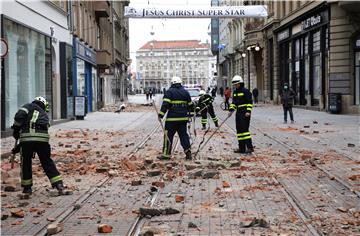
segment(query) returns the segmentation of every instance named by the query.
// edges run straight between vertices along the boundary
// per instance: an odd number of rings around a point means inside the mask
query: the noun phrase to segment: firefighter
[[[189,120],[189,112],[194,110],[194,108],[189,92],[185,90],[181,84],[182,82],[181,78],[177,77],[173,77],[171,80],[171,86],[165,93],[163,98],[163,102],[159,113],[159,117],[160,123],[167,112],[165,123],[165,131],[164,135],[163,154],[157,158],[165,160],[171,159],[170,158],[172,146],[173,138],[176,132],[178,133],[180,140],[182,146],[184,150],[186,160],[192,160],[191,149],[189,136],[187,132],[187,123]]]
[[[32,103],[26,104],[19,109],[14,118],[14,123],[12,127],[13,131],[13,137],[17,140],[19,139],[19,148],[12,149],[13,153],[20,151],[21,155],[21,185],[23,188],[23,193],[28,194],[32,193],[32,159],[35,152],[38,155],[42,166],[53,188],[56,188],[62,195],[64,188],[62,178],[55,165],[55,164],[51,158],[51,148],[49,142],[49,138],[48,129],[50,125],[47,113],[49,110],[49,103],[42,97],[36,97]]]
[[[204,130],[206,129],[207,121],[207,113],[209,113],[216,127],[218,127],[218,119],[215,114],[214,109],[212,104],[214,100],[213,97],[208,94],[203,90],[200,90],[199,94],[200,98],[198,102],[198,106],[196,108],[196,112],[201,111],[201,117],[202,117],[201,121],[202,125],[202,129]]]
[[[250,91],[244,87],[244,81],[242,77],[238,75],[235,75],[232,80],[232,83],[235,88],[233,94],[233,99],[229,109],[230,111],[229,115],[236,110],[236,124],[237,136],[239,147],[240,148],[234,151],[236,153],[250,153],[254,151],[250,131],[249,133],[250,118],[253,105],[252,104],[252,95]]]

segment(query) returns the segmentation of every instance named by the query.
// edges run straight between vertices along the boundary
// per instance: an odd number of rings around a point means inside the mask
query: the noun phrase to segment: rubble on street
[[[33,159],[33,193],[27,197],[19,194],[21,190],[19,178],[19,156],[16,160],[15,168],[11,169],[7,159],[1,162],[1,235],[95,235],[99,234],[118,235],[147,235],[360,235],[360,146],[354,135],[358,124],[348,117],[334,119],[328,114],[318,115],[314,121],[314,111],[306,111],[308,116],[292,125],[281,124],[281,110],[276,106],[256,107],[250,128],[255,146],[255,153],[242,155],[233,152],[237,144],[234,119],[229,119],[214,136],[194,160],[186,162],[179,138],[175,136],[171,160],[157,160],[162,150],[163,134],[153,107],[127,104],[123,112],[115,113],[116,106],[106,108],[101,112],[92,113],[83,121],[72,121],[50,127],[52,157],[63,177],[66,195],[55,195],[42,169],[38,158]],[[201,124],[196,120],[197,136],[190,132],[194,141],[192,148],[195,152],[205,132],[200,130]],[[2,142],[4,152],[10,150],[12,139],[8,138]],[[217,108],[219,120],[224,120],[228,113]],[[338,119],[350,119],[345,125],[338,125]],[[271,108],[279,110],[278,114],[271,112]],[[333,142],[340,137],[342,141]]]

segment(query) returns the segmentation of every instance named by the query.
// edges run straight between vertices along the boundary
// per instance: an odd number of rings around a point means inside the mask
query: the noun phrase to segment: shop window
[[[51,86],[48,88],[51,83],[51,73],[48,72],[46,64],[47,62],[51,71],[51,53],[50,56],[50,63],[46,61],[47,53],[47,41],[49,38],[19,24],[4,18],[4,37],[8,42],[10,50],[8,55],[4,61],[4,67],[5,75],[4,79],[5,87],[5,106],[2,110],[5,122],[5,128],[9,128],[13,122],[13,118],[19,107],[32,101],[37,96],[43,96],[48,100],[51,106]]]
[[[359,51],[355,52],[355,105],[360,105],[360,48]],[[360,46],[360,38],[359,41],[359,48]]]
[[[313,36],[313,51],[316,52],[320,51],[320,31],[318,31],[314,33]]]
[[[317,54],[313,56],[313,105],[319,105],[319,101],[321,93],[321,63],[320,54]]]
[[[79,59],[77,59],[77,95],[80,96],[84,96],[85,94],[85,62],[83,60]]]

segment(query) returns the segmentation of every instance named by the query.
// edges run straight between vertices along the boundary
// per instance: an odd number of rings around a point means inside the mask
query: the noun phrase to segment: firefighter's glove
[[[200,107],[196,107],[195,110],[197,112],[201,111],[200,110]]]
[[[164,115],[159,114],[158,116],[158,120],[161,122],[162,122],[163,116]]]
[[[16,145],[16,147],[14,147],[11,151],[12,154],[15,154],[20,152],[20,145]]]
[[[19,139],[20,134],[20,130],[15,128],[14,128],[13,132],[13,136],[16,140]]]
[[[245,112],[245,117],[250,117],[251,115],[251,113],[247,112],[246,114]]]

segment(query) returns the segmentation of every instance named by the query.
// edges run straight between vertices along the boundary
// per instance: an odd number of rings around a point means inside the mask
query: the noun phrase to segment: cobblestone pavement
[[[114,109],[89,114],[84,121],[72,121],[51,127],[52,156],[64,178],[68,189],[73,190],[73,195],[51,197],[48,181],[35,157],[34,162],[34,192],[30,199],[19,200],[18,164],[12,171],[6,160],[2,161],[1,209],[2,213],[1,235],[46,235],[46,226],[52,222],[63,224],[63,230],[56,235],[98,235],[98,224],[112,225],[112,235],[311,235],[360,235],[360,169],[359,118],[355,116],[330,114],[299,109],[294,109],[296,124],[282,124],[282,107],[262,104],[254,108],[250,128],[255,146],[255,154],[239,156],[232,151],[237,146],[234,115],[225,123],[193,161],[184,161],[184,153],[177,137],[175,137],[171,161],[160,161],[155,158],[161,153],[162,133],[153,107],[142,105],[148,103],[143,95],[129,96],[130,103],[121,113],[113,113]],[[199,130],[200,122],[197,118],[195,134],[190,126],[193,154],[197,150],[200,143],[208,138],[215,129],[211,119],[209,132]],[[227,112],[218,109],[221,100],[218,96],[214,105],[221,122],[227,117]],[[11,149],[11,139],[2,140],[2,152]],[[24,218],[16,218],[9,213],[24,210]],[[4,191],[8,187],[15,186],[15,192]],[[160,101],[162,96],[157,94],[156,100]]]

